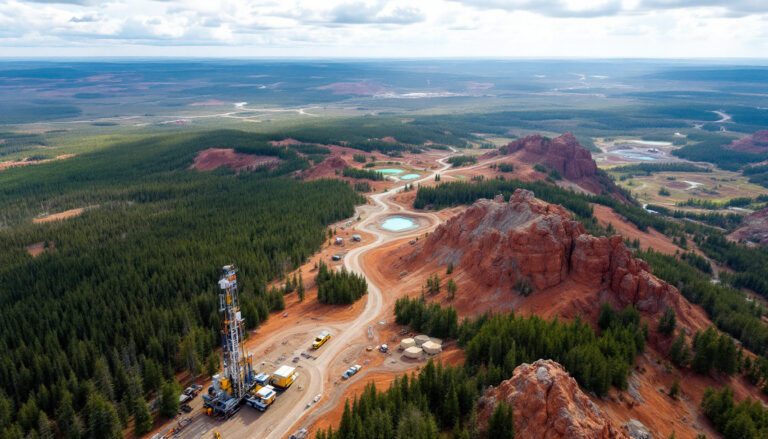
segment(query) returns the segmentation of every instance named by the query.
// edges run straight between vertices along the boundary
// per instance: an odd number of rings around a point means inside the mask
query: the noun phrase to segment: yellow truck
[[[312,345],[313,350],[314,349],[318,349],[319,348],[329,340],[331,335],[328,331],[323,331],[316,337]]]
[[[283,365],[276,370],[272,375],[270,381],[270,385],[283,389],[287,389],[295,380],[298,376],[294,367]]]

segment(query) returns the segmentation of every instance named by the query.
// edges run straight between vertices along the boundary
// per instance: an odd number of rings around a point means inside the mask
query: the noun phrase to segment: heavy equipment
[[[244,325],[239,306],[237,287],[236,269],[234,265],[224,265],[222,269],[222,275],[218,283],[221,290],[219,297],[219,309],[224,320],[221,336],[224,369],[222,373],[213,376],[213,386],[208,395],[203,395],[203,409],[209,415],[225,419],[230,417],[238,411],[244,399],[256,383],[252,356],[247,353],[244,342]]]

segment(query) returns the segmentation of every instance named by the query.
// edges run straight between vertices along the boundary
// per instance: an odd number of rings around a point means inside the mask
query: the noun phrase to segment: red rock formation
[[[580,145],[572,133],[566,133],[554,139],[548,139],[537,134],[516,140],[499,150],[502,154],[514,155],[517,160],[532,164],[541,164],[557,171],[565,178],[594,193],[599,194],[604,192],[623,198],[615,184],[611,181],[605,173],[599,170],[588,149]]]
[[[465,211],[438,227],[426,240],[422,248],[412,253],[403,263],[412,266],[436,260],[438,264],[452,264],[472,279],[475,285],[490,291],[502,285],[513,288],[523,282],[533,287],[534,292],[555,287],[567,281],[590,293],[599,292],[601,297],[592,304],[588,301],[580,306],[597,308],[603,299],[620,308],[633,304],[644,314],[657,314],[667,306],[680,307],[680,296],[676,289],[652,275],[644,261],[635,258],[619,236],[597,237],[586,234],[583,224],[571,219],[566,209],[536,199],[531,191],[517,190],[508,203],[498,196],[496,200],[479,200]]]
[[[550,360],[538,360],[532,364],[522,364],[516,368],[511,378],[501,383],[496,387],[490,387],[478,402],[478,417],[482,428],[487,428],[487,422],[495,408],[501,400],[513,406],[516,437],[527,438],[556,439],[566,438],[573,439],[629,439],[629,435],[612,424],[596,405],[582,392],[577,383],[560,364]]]
[[[768,245],[768,208],[766,208],[747,215],[742,222],[742,226],[727,236],[730,239],[734,241],[744,241],[748,244],[764,245]]]
[[[754,133],[753,135],[747,136],[730,144],[725,146],[725,148],[737,151],[757,153],[768,151],[768,130],[762,130]]]

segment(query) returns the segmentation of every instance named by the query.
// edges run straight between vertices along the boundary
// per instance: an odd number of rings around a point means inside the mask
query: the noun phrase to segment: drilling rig
[[[244,399],[256,383],[252,356],[247,353],[244,343],[244,325],[239,306],[237,287],[236,269],[234,265],[224,265],[222,269],[222,276],[218,283],[220,288],[219,301],[219,309],[224,320],[221,334],[222,346],[223,372],[213,376],[213,384],[209,390],[209,395],[203,395],[204,409],[210,415],[226,419],[238,411]]]

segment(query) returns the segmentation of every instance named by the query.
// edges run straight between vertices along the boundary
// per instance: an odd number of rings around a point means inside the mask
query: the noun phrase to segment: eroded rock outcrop
[[[607,193],[624,199],[615,184],[597,166],[588,149],[580,145],[572,133],[567,133],[551,140],[538,134],[515,140],[499,150],[501,154],[515,155],[518,160],[532,164],[541,164],[557,171],[566,179],[596,194]]]
[[[668,306],[677,307],[680,300],[679,293],[675,288],[653,276],[646,262],[635,258],[619,236],[597,237],[587,234],[582,224],[571,219],[565,208],[536,199],[531,191],[517,190],[507,203],[500,197],[494,200],[479,200],[466,210],[437,228],[427,239],[423,247],[410,255],[410,263],[420,259],[426,263],[436,260],[440,264],[453,264],[480,286],[490,290],[499,286],[529,285],[535,291],[556,287],[567,280],[582,286],[585,290],[607,292],[609,297],[603,297],[618,307],[633,304],[646,314],[656,314]]]
[[[527,438],[558,439],[563,438],[586,439],[629,439],[627,433],[613,425],[595,404],[582,392],[577,383],[565,370],[561,365],[551,360],[538,360],[532,364],[522,364],[515,369],[512,377],[495,387],[490,387],[478,403],[478,417],[481,423],[481,427],[486,425],[495,407],[502,401],[513,406],[514,414],[516,437]]]

